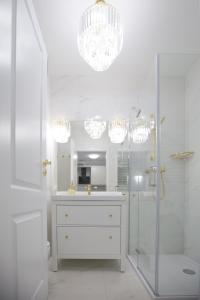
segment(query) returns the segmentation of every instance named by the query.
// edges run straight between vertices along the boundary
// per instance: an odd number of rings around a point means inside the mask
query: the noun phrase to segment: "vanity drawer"
[[[115,254],[120,254],[120,228],[98,227],[57,227],[57,239],[58,255],[61,257],[65,255],[69,255],[75,256],[79,254],[82,255],[86,255],[90,254],[97,255],[108,254],[106,255]]]
[[[97,225],[114,226],[120,226],[120,206],[85,206],[87,205],[81,206],[68,206],[65,205],[61,206],[57,206],[57,224],[60,225],[92,225],[99,226]]]

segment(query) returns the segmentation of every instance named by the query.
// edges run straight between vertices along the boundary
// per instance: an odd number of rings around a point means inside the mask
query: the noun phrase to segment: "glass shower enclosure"
[[[150,291],[156,297],[166,299],[197,299],[199,294],[200,275],[199,271],[200,257],[200,237],[198,233],[200,229],[200,141],[199,133],[200,127],[200,55],[188,54],[161,54],[156,57],[155,64],[146,80],[141,99],[140,107],[143,114],[148,121],[150,129],[148,140],[144,143],[130,143],[129,167],[129,244],[128,249],[130,261],[134,266]]]

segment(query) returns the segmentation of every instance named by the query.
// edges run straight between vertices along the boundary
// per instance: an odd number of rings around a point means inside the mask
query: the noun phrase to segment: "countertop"
[[[82,192],[76,191],[75,194],[71,194],[65,191],[59,191],[52,195],[52,200],[55,201],[64,201],[62,200],[71,201],[71,200],[78,201],[83,200],[102,201],[121,200],[125,200],[127,199],[127,195],[125,193],[119,192],[100,192],[91,192],[91,194],[89,196],[87,192]]]

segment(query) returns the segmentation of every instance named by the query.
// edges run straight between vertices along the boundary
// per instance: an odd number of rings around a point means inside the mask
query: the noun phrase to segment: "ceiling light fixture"
[[[92,153],[87,156],[91,159],[97,159],[101,156],[98,154]]]
[[[57,143],[67,143],[69,138],[71,134],[71,129],[70,122],[66,120],[62,119],[58,119],[60,120],[55,120],[53,123],[53,134],[54,138]]]
[[[115,59],[119,54],[122,48],[123,42],[123,33],[122,28],[120,22],[120,17],[116,9],[111,5],[107,3],[103,0],[96,0],[96,3],[88,8],[83,14],[80,21],[80,25],[78,37],[78,46],[80,54],[89,65],[96,71],[104,71],[108,69]]]
[[[108,132],[110,139],[112,143],[121,143],[125,140],[126,134],[127,136],[128,122],[126,120],[120,119],[115,119],[109,122],[109,132]]]
[[[131,136],[132,138],[133,143],[139,144],[143,144],[143,143],[147,142],[149,135],[151,130],[149,122],[143,117],[136,119],[132,124]]]
[[[97,118],[92,118],[94,119],[89,119],[84,122],[84,127],[89,136],[93,139],[100,139],[102,135],[106,128],[106,121],[103,121]]]

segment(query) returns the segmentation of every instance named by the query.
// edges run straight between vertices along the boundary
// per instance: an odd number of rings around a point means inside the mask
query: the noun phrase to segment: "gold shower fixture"
[[[152,187],[156,187],[156,176],[155,178],[157,171],[157,167],[155,166],[151,166],[151,167],[145,170],[145,173],[149,175],[149,185]],[[161,166],[160,169],[160,176],[161,184],[160,197],[162,200],[165,196],[166,192],[165,185],[165,181],[164,174],[166,173],[166,169],[165,166]]]
[[[157,141],[156,137],[157,133],[156,124],[156,119],[154,114],[151,114],[150,116],[151,132],[150,134],[152,143],[153,146],[152,151],[150,158],[151,161],[155,161],[156,159],[156,141]],[[160,121],[160,125],[163,125],[164,121],[165,123],[166,118],[167,117],[163,116]]]
[[[187,151],[185,152],[178,152],[174,154],[173,153],[170,157],[173,159],[186,159],[191,157],[195,154],[194,153],[193,151]]]

